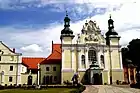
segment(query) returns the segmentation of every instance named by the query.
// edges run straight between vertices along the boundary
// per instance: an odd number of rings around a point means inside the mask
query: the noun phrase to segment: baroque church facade
[[[0,85],[6,85],[4,84],[10,85],[10,84],[14,85],[25,84],[31,85],[36,84],[36,85],[57,84],[63,84],[64,81],[71,81],[74,74],[78,74],[80,77],[79,76],[79,81],[84,84],[111,84],[115,82],[117,81],[115,80],[124,81],[124,76],[122,63],[121,50],[121,46],[119,43],[120,37],[116,31],[114,30],[114,26],[113,22],[115,22],[110,18],[108,21],[108,30],[105,37],[101,34],[101,30],[100,29],[97,25],[95,21],[90,20],[84,24],[80,34],[76,35],[74,35],[72,30],[70,28],[70,19],[67,14],[64,20],[64,28],[61,32],[60,38],[61,42],[61,44],[56,44],[52,42],[52,51],[50,55],[46,58],[36,57],[22,57],[22,53],[16,53],[15,49],[12,50],[1,41],[0,42]]]
[[[60,35],[62,50],[62,63],[61,74],[62,82],[67,80],[71,81],[71,77],[72,77],[74,73],[78,73],[80,77],[79,79],[80,81],[81,82],[85,84],[111,84],[115,82],[116,82],[116,80],[124,81],[123,70],[122,61],[121,50],[121,46],[119,43],[120,37],[116,31],[114,29],[114,25],[110,15],[110,19],[108,21],[108,31],[106,32],[106,36],[105,38],[103,34],[102,36],[99,26],[97,26],[96,22],[91,20],[90,21],[85,23],[82,28],[81,33],[76,36],[74,35],[72,30],[70,28],[70,19],[67,14],[64,20],[64,28],[61,32],[61,37]]]

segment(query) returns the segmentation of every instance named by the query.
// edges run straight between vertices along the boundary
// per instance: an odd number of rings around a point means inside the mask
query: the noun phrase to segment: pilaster
[[[122,59],[121,50],[120,48],[118,52],[119,52],[119,57],[120,59],[119,58],[120,64],[120,69],[123,69]]]
[[[86,68],[87,70],[89,68],[88,55],[88,50],[90,49],[86,48],[85,54],[85,58]]]
[[[71,51],[72,55],[72,69],[75,70],[75,61],[74,58],[75,60],[74,56],[75,52],[74,54],[74,49],[73,47]]]
[[[78,55],[78,69],[81,69],[82,68],[81,59],[81,54],[79,50]]]

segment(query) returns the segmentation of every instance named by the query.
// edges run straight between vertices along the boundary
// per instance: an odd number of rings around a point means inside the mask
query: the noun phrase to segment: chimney
[[[13,48],[13,53],[15,53],[15,48]]]
[[[53,40],[52,42],[52,54],[53,52]]]

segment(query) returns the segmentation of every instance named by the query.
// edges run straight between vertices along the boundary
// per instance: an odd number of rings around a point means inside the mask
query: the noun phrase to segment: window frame
[[[91,62],[97,61],[97,55],[96,50],[92,49],[91,48],[88,52],[88,61]]]
[[[12,82],[13,81],[13,77],[11,75],[9,78],[9,82]]]
[[[10,70],[8,71],[13,71],[13,66],[10,66]],[[11,69],[11,67],[12,67],[12,68]]]
[[[46,69],[46,71],[50,71],[50,67],[47,66]]]
[[[53,71],[56,71],[56,66],[54,66],[53,69]],[[55,69],[54,70],[54,68],[55,68]]]
[[[84,66],[85,64],[85,55],[81,55],[81,61]]]

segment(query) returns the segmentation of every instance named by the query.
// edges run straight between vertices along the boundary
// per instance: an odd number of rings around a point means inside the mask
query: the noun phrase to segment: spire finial
[[[66,16],[68,16],[68,13],[66,9]]]

